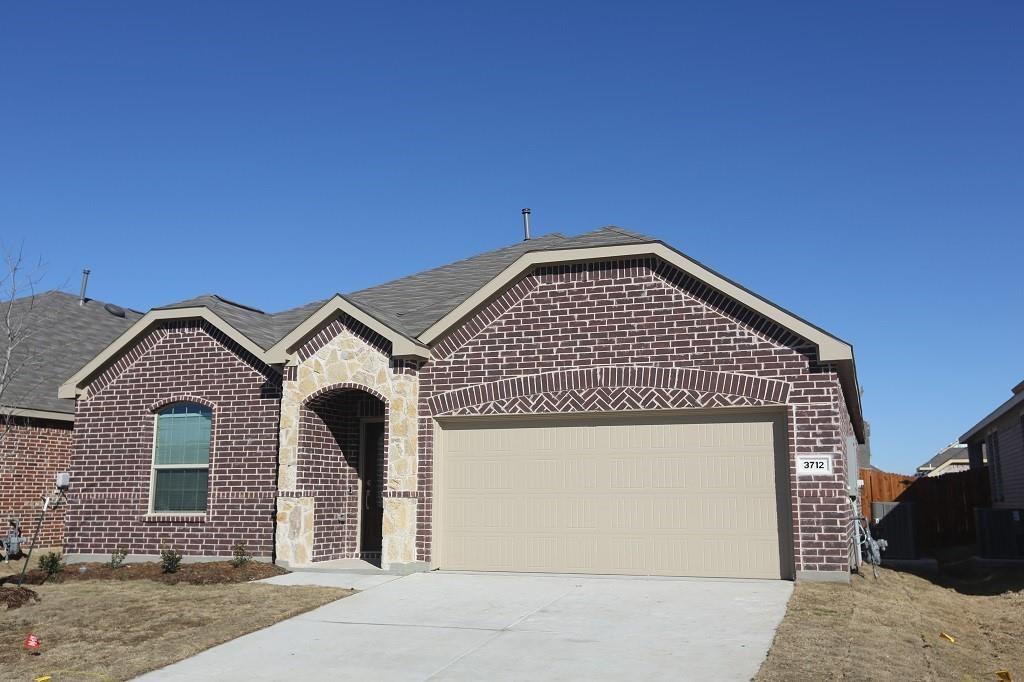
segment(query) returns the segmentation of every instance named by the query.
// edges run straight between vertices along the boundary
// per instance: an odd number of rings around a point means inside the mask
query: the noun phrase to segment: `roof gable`
[[[548,234],[442,266],[351,293],[346,298],[406,335],[417,337],[524,255],[532,251],[592,246],[650,242],[654,239],[614,227],[606,227],[573,237],[566,237],[558,233]]]
[[[819,361],[828,362],[853,359],[852,348],[849,344],[817,327],[658,241],[647,241],[607,246],[569,247],[526,252],[502,271],[419,335],[419,340],[428,344],[433,343],[510,285],[535,267],[545,265],[646,256],[654,256],[679,269],[815,345]]]
[[[966,459],[968,455],[967,447],[959,444],[951,444],[932,457],[926,462],[918,467],[919,470],[933,470],[950,461],[956,459]]]
[[[267,364],[287,363],[300,342],[342,313],[350,316],[391,341],[394,356],[429,358],[429,347],[519,278],[536,266],[629,257],[656,257],[816,346],[818,361],[840,363],[840,377],[854,423],[863,428],[852,346],[653,238],[616,227],[607,227],[573,237],[549,234],[369,288],[272,314],[210,294],[151,310],[61,386],[60,397],[73,398],[83,383],[131,344],[133,338],[164,319],[203,318]]]
[[[134,345],[135,340],[146,333],[155,326],[167,320],[198,319],[204,320],[258,359],[264,360],[265,349],[258,345],[250,338],[208,307],[207,306],[155,309],[148,312],[61,385],[57,392],[58,397],[64,399],[73,399],[78,397],[82,390],[92,378]]]

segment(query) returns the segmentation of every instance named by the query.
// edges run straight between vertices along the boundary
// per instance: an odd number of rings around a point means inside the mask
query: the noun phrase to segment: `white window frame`
[[[210,513],[210,492],[212,473],[210,469],[214,454],[215,437],[214,414],[214,408],[209,405],[192,399],[180,399],[162,405],[153,411],[153,428],[151,454],[149,496],[147,514],[151,516],[204,517]],[[206,465],[189,464],[159,465],[156,462],[159,422],[159,418],[162,411],[174,405],[183,403],[198,405],[211,411],[211,426],[209,451]],[[158,511],[154,509],[157,471],[162,470],[185,469],[195,470],[204,468],[208,471],[207,486],[207,502],[205,511]]]

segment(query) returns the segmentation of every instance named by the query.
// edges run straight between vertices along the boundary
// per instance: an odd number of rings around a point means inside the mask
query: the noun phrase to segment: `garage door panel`
[[[458,428],[443,432],[438,525],[439,564],[444,568],[489,570],[779,577],[779,546],[772,421],[749,422],[515,426],[477,429]]]

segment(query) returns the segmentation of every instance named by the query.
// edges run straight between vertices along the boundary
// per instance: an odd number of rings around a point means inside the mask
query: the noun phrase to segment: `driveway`
[[[763,661],[792,591],[792,583],[779,581],[688,579],[524,574],[433,572],[400,577],[363,576],[363,592],[235,640],[140,678],[146,680],[246,679],[251,680],[316,679],[431,680],[608,680],[637,679],[750,680]],[[289,582],[303,582],[303,574],[281,576]]]

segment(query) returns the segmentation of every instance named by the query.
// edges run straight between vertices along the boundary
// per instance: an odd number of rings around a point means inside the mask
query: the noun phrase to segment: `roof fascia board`
[[[944,470],[956,465],[969,465],[969,459],[961,458],[952,458],[932,468],[928,473],[928,476],[935,476],[940,475]]]
[[[391,342],[393,357],[411,357],[427,360],[430,356],[429,349],[424,345],[404,335],[385,324],[350,301],[340,294],[336,294],[320,308],[306,319],[266,352],[267,361],[273,364],[284,364],[291,361],[295,348],[304,340],[328,322],[338,313],[343,313],[358,321]]]
[[[147,313],[58,388],[58,397],[64,399],[74,399],[80,395],[84,382],[114,359],[139,336],[157,323],[168,320],[189,319],[202,319],[216,328],[248,352],[266,363],[266,351],[211,310],[205,307],[190,307],[186,308],[156,309]]]
[[[74,414],[53,411],[28,408],[11,407],[5,406],[0,409],[0,414],[13,418],[29,418],[73,422],[74,418]]]
[[[1014,395],[1008,400],[994,410],[971,428],[958,439],[961,444],[968,444],[968,441],[979,435],[995,422],[1014,409],[1016,406],[1024,404],[1024,392]]]
[[[859,444],[864,444],[866,436],[865,432],[860,388],[857,378],[855,362],[851,359],[850,361],[838,361],[837,366],[837,372],[852,424]]]
[[[431,344],[529,269],[541,265],[611,259],[628,256],[656,256],[804,338],[817,346],[818,361],[829,362],[853,359],[852,346],[788,312],[660,242],[638,244],[532,251],[525,254],[458,306],[417,337],[424,343]]]

